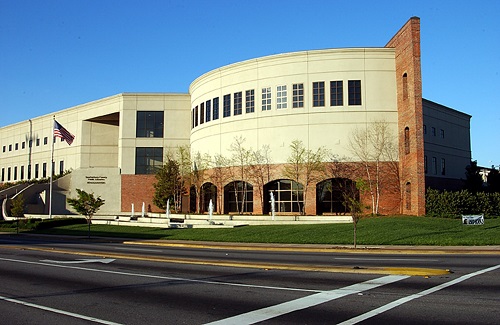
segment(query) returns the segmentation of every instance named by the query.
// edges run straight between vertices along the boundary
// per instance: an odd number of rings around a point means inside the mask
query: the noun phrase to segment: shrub
[[[479,192],[474,194],[466,190],[452,192],[450,191],[445,191],[441,192],[434,189],[428,189],[426,195],[426,210],[428,216],[450,218],[459,218],[463,215],[472,214],[483,214],[489,217],[496,216],[500,216],[500,193],[491,193]]]

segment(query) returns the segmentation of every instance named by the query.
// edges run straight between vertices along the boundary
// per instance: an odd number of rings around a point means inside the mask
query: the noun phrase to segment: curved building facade
[[[268,214],[272,211],[285,214],[307,214],[350,213],[345,205],[345,191],[350,188],[363,207],[377,205],[381,214],[401,213],[411,215],[425,215],[425,185],[441,189],[459,189],[465,168],[470,162],[470,116],[422,98],[420,51],[420,19],[414,16],[382,47],[313,50],[266,56],[227,65],[203,74],[192,82],[186,94],[123,93],[0,128],[0,163],[2,184],[48,179],[51,172],[56,175],[73,170],[55,183],[54,213],[67,214],[66,198],[74,196],[77,187],[93,192],[106,200],[102,213],[128,213],[142,206],[149,212],[165,212],[153,203],[155,174],[179,147],[190,147],[193,172],[186,179],[192,191],[182,199],[182,212],[205,212],[211,199],[218,213]],[[381,122],[396,147],[390,159],[363,159],[362,154],[353,152],[352,135],[370,131]],[[295,154],[316,153],[320,150],[329,151],[329,157],[323,157],[321,165],[327,172],[308,174],[306,164],[293,164],[305,159],[294,157],[293,145],[297,149]],[[72,145],[53,140],[54,118],[76,136]],[[47,212],[47,189],[27,203],[35,213]],[[18,192],[15,187],[8,192],[0,191],[0,200]],[[360,190],[357,186],[373,184]]]

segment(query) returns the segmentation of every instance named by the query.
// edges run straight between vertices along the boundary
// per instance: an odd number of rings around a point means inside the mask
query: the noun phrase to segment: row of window
[[[255,89],[251,89],[244,92],[242,91],[224,95],[222,103],[222,118],[231,117],[231,111],[234,116],[241,115],[244,107],[246,113],[251,113],[255,112],[256,103],[255,94]],[[193,128],[210,121],[219,119],[219,96],[199,104],[192,109],[191,124],[191,128]],[[336,81],[330,81],[330,106],[344,106],[344,80],[338,80]],[[362,105],[361,86],[361,80],[348,80],[347,84],[348,106]],[[312,82],[312,107],[324,107],[326,102],[325,97],[325,81]],[[291,108],[300,108],[304,107],[304,83],[292,84]],[[276,97],[276,109],[287,109],[289,101],[288,89],[288,85],[280,85],[276,87],[275,95]],[[271,87],[266,87],[261,89],[261,107],[262,111],[266,111],[271,110],[273,93]]]
[[[18,167],[18,166],[2,168],[1,173],[1,181],[4,182],[28,180],[33,179],[44,178],[48,177],[47,163],[44,162],[40,171],[40,164],[35,164],[33,171],[34,175],[32,175],[31,165],[28,165],[25,173],[25,166],[23,165]],[[64,171],[64,162],[62,159],[59,163],[59,175],[62,175]],[[54,175],[55,173],[54,162],[53,164]]]
[[[441,175],[446,175],[446,162],[444,158],[441,158],[440,163],[440,169],[438,169],[438,158],[436,157],[432,157],[431,164],[431,168],[429,172],[428,165],[428,159],[426,154],[424,157],[424,170],[425,174],[429,173],[433,175],[438,175],[438,171]]]
[[[431,127],[430,134],[433,136],[437,136],[437,131],[435,127]],[[439,134],[440,138],[445,138],[445,131],[444,129],[440,129],[440,133]],[[423,127],[423,131],[424,135],[427,134],[427,127],[424,123]]]
[[[1,148],[3,153],[7,152],[7,148],[9,152],[15,150],[22,150],[26,148],[26,141],[23,141],[19,147],[19,143],[11,144],[7,146],[5,145]],[[35,146],[40,146],[41,144],[41,140],[42,139],[38,138],[34,140],[35,142]],[[48,143],[48,137],[44,137],[43,140],[43,145],[47,145]],[[29,140],[28,142],[28,146],[29,148],[33,147],[33,140]],[[61,142],[65,140],[61,138]],[[54,139],[54,144],[55,142],[55,136]]]

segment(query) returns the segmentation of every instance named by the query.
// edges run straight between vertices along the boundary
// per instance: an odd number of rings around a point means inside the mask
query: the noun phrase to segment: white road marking
[[[47,260],[41,260],[41,262],[51,263],[62,264],[74,264],[93,263],[100,263],[107,264],[112,262],[116,260],[114,259],[108,259],[105,258],[101,259],[82,259],[70,261]]]
[[[130,251],[130,250],[134,251],[138,251],[153,252],[161,252],[164,250],[154,249],[149,249],[133,248],[126,248],[116,247],[113,249],[118,250],[123,250]]]
[[[1,300],[22,305],[43,310],[72,317],[85,320],[90,321],[97,323],[111,325],[119,325],[121,324],[104,320],[79,314],[69,312],[53,308],[35,304],[15,299],[0,296],[0,300]]]
[[[415,294],[402,298],[390,303],[363,314],[350,319],[338,324],[339,325],[346,325],[355,324],[399,306],[405,303],[410,301],[433,293],[466,280],[478,275],[498,269],[500,265],[497,265],[492,267],[474,272],[469,274],[464,275],[458,278],[453,280],[431,288]]]
[[[396,275],[387,276],[355,284],[342,288],[318,293],[294,300],[242,314],[206,324],[209,325],[252,324],[263,321],[292,312],[314,306],[349,295],[358,293],[372,289],[408,278],[410,276]]]
[[[53,264],[38,262],[27,261],[4,258],[0,258],[0,260],[20,263],[54,267],[71,269],[94,272],[112,274],[156,279],[198,283],[219,285],[223,285],[239,287],[247,287],[265,289],[280,290],[293,291],[306,292],[310,292],[314,293],[323,292],[323,290],[305,289],[300,288],[280,287],[268,286],[245,284],[239,283],[223,282],[204,280],[193,279],[174,277],[163,276],[116,271],[95,269],[82,267],[65,265],[57,264]]]

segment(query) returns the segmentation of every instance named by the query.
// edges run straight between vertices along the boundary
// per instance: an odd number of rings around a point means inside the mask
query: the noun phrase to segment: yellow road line
[[[12,246],[1,246],[5,248],[38,251],[85,256],[109,258],[116,258],[132,260],[148,261],[170,263],[231,267],[248,268],[253,268],[269,270],[284,270],[307,271],[338,273],[373,274],[384,275],[396,275],[425,276],[442,275],[452,273],[448,270],[441,269],[421,268],[377,267],[341,267],[313,265],[280,264],[252,263],[232,261],[169,258],[154,256],[145,256],[125,254],[102,252],[75,251],[51,248]]]

